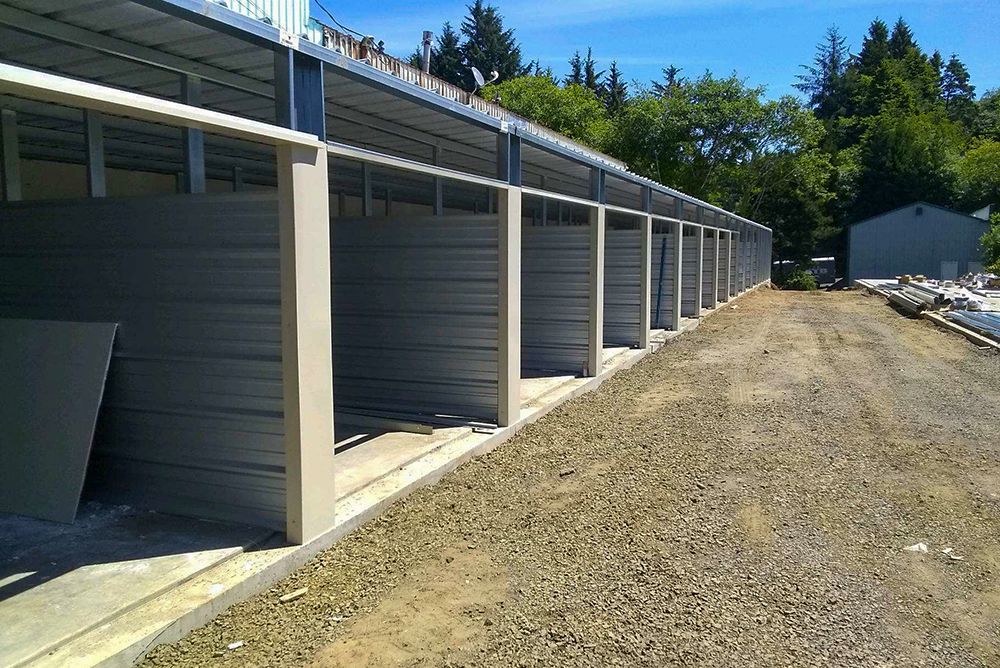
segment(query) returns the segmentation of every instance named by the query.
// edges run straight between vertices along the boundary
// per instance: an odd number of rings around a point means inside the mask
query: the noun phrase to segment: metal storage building
[[[904,274],[921,274],[934,279],[951,280],[967,273],[982,270],[982,256],[979,241],[989,228],[989,222],[974,216],[924,202],[915,202],[883,214],[851,224],[848,228],[848,260],[847,275],[850,282],[865,278],[891,278]]]
[[[771,230],[629,172],[624,165],[315,24],[296,27],[304,3],[254,3],[276,8],[272,24],[204,0],[122,0],[117,2],[0,0],[0,99],[3,154],[0,182],[0,317],[119,323],[87,481],[88,494],[173,513],[281,528],[292,542],[307,542],[332,527],[337,506],[338,460],[335,447],[358,425],[418,422],[507,426],[520,419],[522,377],[551,373],[598,374],[606,345],[647,348],[651,330],[672,327],[768,279]]]

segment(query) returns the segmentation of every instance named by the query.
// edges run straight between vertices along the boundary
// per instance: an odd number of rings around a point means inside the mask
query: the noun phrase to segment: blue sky
[[[928,52],[939,49],[946,58],[954,51],[968,65],[978,95],[1000,86],[1000,0],[900,0],[893,2],[854,0],[578,0],[567,2],[536,0],[493,0],[517,35],[527,60],[537,59],[561,76],[568,70],[566,62],[575,50],[591,46],[602,70],[615,58],[629,81],[658,79],[661,68],[671,63],[683,69],[683,75],[696,76],[708,68],[718,75],[734,72],[751,84],[766,85],[769,97],[795,92],[791,87],[802,64],[811,61],[828,25],[838,25],[854,51],[858,50],[869,22],[877,15],[891,24],[901,14],[911,26],[920,45]],[[321,0],[340,22],[385,41],[388,52],[403,57],[415,49],[424,28],[437,32],[447,19],[457,26],[466,12],[463,0],[425,0],[417,3],[398,0]],[[327,17],[314,6],[313,15],[322,20]]]

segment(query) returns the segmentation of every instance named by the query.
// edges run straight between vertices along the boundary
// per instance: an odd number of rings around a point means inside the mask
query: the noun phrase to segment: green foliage
[[[803,66],[809,74],[798,75],[799,82],[793,86],[808,96],[808,101],[818,119],[833,119],[845,114],[847,101],[846,97],[847,91],[846,75],[849,55],[845,37],[841,35],[837,27],[828,28],[824,41],[817,48],[817,53],[812,66]]]
[[[985,93],[978,102],[973,127],[973,133],[980,138],[1000,141],[1000,89],[995,89]]]
[[[803,269],[795,269],[782,279],[779,283],[779,287],[785,290],[810,291],[814,291],[818,289],[818,285],[814,276]]]
[[[580,55],[580,51],[576,51],[569,62],[570,68],[570,73],[563,81],[565,85],[576,85],[583,86],[584,82],[583,67],[583,60]]]
[[[610,127],[610,123],[605,107],[593,92],[579,85],[561,87],[548,77],[525,76],[485,87],[482,94],[488,98],[499,97],[502,105],[513,112],[543,124],[549,128],[599,149],[605,145]]]
[[[459,34],[453,29],[450,23],[446,22],[443,27],[441,33],[438,37],[436,46],[432,47],[430,73],[452,84],[464,87],[469,85],[470,77],[464,63]]]
[[[960,206],[966,210],[974,210],[989,204],[1000,204],[1000,142],[986,139],[982,139],[975,142],[962,158],[957,161],[957,191],[956,198]]]
[[[995,273],[1000,273],[1000,213],[992,214],[991,221],[991,226],[989,230],[981,239],[980,244],[983,251],[984,260],[988,270]]]
[[[612,61],[607,76],[601,86],[600,95],[610,114],[614,115],[620,112],[628,99],[628,86],[624,79],[620,70],[618,69],[616,61]]]

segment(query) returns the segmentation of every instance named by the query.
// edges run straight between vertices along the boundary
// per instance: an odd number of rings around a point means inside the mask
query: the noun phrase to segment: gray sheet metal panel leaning
[[[255,523],[277,529],[285,529],[284,443],[277,202],[273,194],[236,194],[28,202],[2,205],[4,223],[0,227],[0,316],[120,322],[87,482],[87,492],[108,500],[156,508],[160,511]]]

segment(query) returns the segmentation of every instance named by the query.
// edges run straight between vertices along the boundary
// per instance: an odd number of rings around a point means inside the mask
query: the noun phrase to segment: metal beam
[[[506,188],[508,184],[499,180],[467,174],[446,168],[437,167],[424,163],[396,157],[347,145],[334,142],[327,142],[327,149],[330,154],[339,157],[359,161],[365,164],[373,164],[440,177],[453,180],[501,189]]]
[[[185,193],[206,193],[204,131],[188,127],[182,129],[182,139],[184,159],[184,180],[183,187]],[[182,102],[186,105],[194,107],[201,107],[201,79],[195,76],[183,75],[181,81],[181,92]]]
[[[22,195],[20,168],[20,154],[16,112],[4,108],[0,113],[0,175],[5,201],[21,201]]]
[[[107,193],[103,130],[103,121],[101,113],[93,110],[85,110],[84,114],[86,149],[86,172],[88,193],[91,198],[105,197]]]
[[[498,133],[497,138],[497,179],[506,182],[515,187],[520,187],[522,182],[521,142],[519,137],[511,133]]]
[[[291,129],[316,135],[319,139],[325,141],[326,137],[326,116],[322,61],[300,53],[288,47],[276,48],[274,54],[274,68],[275,78],[274,93],[277,124]]]

